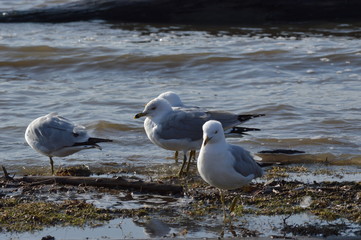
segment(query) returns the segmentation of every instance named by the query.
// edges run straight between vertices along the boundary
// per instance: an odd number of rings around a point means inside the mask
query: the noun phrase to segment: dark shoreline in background
[[[349,22],[361,20],[361,1],[357,0],[304,0],[300,1],[278,0],[191,0],[178,1],[174,0],[100,0],[96,1],[82,0],[76,2],[45,8],[32,9],[21,11],[16,11],[2,12],[0,18],[0,22],[48,22],[52,23],[77,21],[98,20],[151,23],[194,24],[218,25],[241,24],[256,24],[277,23],[316,22],[320,21],[333,22],[340,22],[345,21]]]

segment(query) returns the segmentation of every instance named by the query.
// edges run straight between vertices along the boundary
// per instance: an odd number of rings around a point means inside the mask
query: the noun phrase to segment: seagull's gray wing
[[[209,120],[209,116],[201,111],[184,111],[178,110],[171,113],[167,115],[161,123],[161,128],[158,132],[159,136],[164,139],[180,139],[187,138],[193,140],[198,140],[202,139],[203,134],[202,127],[205,122]]]
[[[235,170],[244,176],[249,176],[247,175],[254,174],[256,178],[257,177],[261,177],[263,175],[263,171],[262,169],[253,158],[249,151],[246,150],[239,146],[235,145],[229,145],[229,150],[233,156],[234,156],[235,160],[234,166]]]
[[[239,124],[249,120],[257,117],[264,116],[264,114],[241,114],[241,115],[223,111],[207,111],[209,112],[205,112],[210,116],[210,119],[219,121],[220,122],[221,122],[224,129],[228,129],[235,126],[239,125]]]
[[[220,121],[224,129],[227,129],[237,125],[240,124],[236,114],[231,113],[222,111],[208,111],[207,114],[209,114],[209,115],[212,120],[215,120]]]
[[[44,121],[44,127],[51,129],[57,129],[57,130],[71,133],[75,133],[80,131],[84,132],[84,127],[79,125],[75,125],[74,123],[67,119],[61,116],[57,115],[47,115],[45,120]]]
[[[199,112],[203,111],[205,114],[206,110],[205,112],[202,108],[195,106],[175,106],[171,108],[176,111],[180,111],[195,112],[193,111]]]
[[[57,115],[47,115],[38,129],[36,134],[40,134],[42,137],[42,145],[47,147],[47,148],[52,150],[56,150],[63,147],[69,146],[73,146],[75,143],[87,141],[89,137],[86,131],[83,126],[76,125],[67,119]]]

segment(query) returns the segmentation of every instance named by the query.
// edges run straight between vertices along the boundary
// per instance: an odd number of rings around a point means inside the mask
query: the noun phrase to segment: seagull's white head
[[[219,121],[214,120],[210,120],[205,123],[202,128],[203,130],[203,146],[205,146],[209,143],[216,143],[220,142],[225,141],[224,132],[222,125]]]
[[[169,104],[173,107],[180,107],[184,106],[184,105],[181,100],[179,96],[175,93],[171,91],[167,91],[159,95],[158,98],[160,98],[164,99],[169,102]]]
[[[169,112],[173,111],[171,106],[166,100],[158,98],[151,100],[145,107],[143,111],[143,112],[136,114],[134,118],[136,118],[136,119],[144,116],[148,117],[152,119],[161,118],[161,117]]]

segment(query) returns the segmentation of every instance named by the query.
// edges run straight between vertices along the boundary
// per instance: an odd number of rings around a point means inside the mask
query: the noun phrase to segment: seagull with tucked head
[[[101,150],[101,147],[96,143],[105,142],[112,142],[112,140],[107,139],[90,137],[84,127],[73,123],[69,120],[55,113],[51,113],[34,120],[29,124],[25,132],[25,138],[27,142],[33,149],[42,154],[49,157],[50,161],[52,174],[54,174],[54,166],[53,157],[64,157],[85,149],[97,148]]]

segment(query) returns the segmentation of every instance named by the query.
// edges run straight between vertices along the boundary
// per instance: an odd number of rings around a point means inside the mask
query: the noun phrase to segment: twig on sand
[[[7,171],[5,167],[3,166],[2,165],[2,169],[4,173],[4,174],[3,178],[7,180],[14,180],[14,179],[12,176],[11,178]]]

